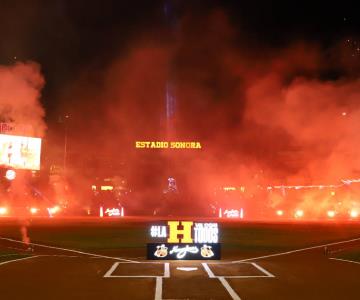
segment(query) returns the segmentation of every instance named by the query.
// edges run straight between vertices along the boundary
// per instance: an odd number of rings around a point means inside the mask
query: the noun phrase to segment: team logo
[[[212,250],[212,247],[205,244],[205,246],[204,244],[202,248],[201,246],[201,256],[205,258],[210,258],[214,256],[214,254]]]
[[[154,256],[158,257],[159,258],[163,258],[167,256],[168,254],[168,248],[163,244],[158,246],[157,245],[157,250],[155,251]]]

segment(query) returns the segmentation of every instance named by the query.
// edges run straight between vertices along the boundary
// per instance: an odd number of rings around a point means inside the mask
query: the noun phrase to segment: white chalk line
[[[110,268],[104,275],[103,277],[106,278],[154,278],[156,279],[155,292],[154,299],[157,300],[162,300],[163,284],[163,278],[170,278],[170,264],[168,263],[164,263],[164,272],[163,276],[153,275],[112,275],[119,265],[120,264],[126,264],[123,262],[115,262]],[[150,264],[154,264],[155,263],[149,262]]]
[[[118,257],[114,257],[102,255],[91,253],[81,251],[70,249],[63,248],[52,246],[45,245],[36,243],[26,243],[22,241],[17,240],[8,238],[0,237],[0,240],[4,240],[22,244],[30,245],[35,246],[52,249],[70,252],[95,257],[104,258],[108,259],[124,261],[134,263],[139,263],[138,261],[130,260],[123,258]]]
[[[241,300],[241,298],[239,296],[233,289],[228,282],[224,277],[218,277],[219,280],[222,284],[233,300]]]
[[[330,258],[328,259],[333,260],[345,262],[356,264],[359,264],[360,266],[360,262],[350,260],[344,259],[334,258]]]
[[[120,264],[131,264],[131,262],[115,262],[105,274],[103,277],[106,278],[155,278],[159,277],[166,278],[170,278],[170,265],[169,263],[149,262],[143,262],[140,264],[163,264],[164,268],[164,270],[163,275],[112,275],[117,268]]]
[[[69,258],[81,258],[81,256],[60,255],[40,255],[22,254],[10,254],[6,255],[1,255],[0,257],[18,256],[25,256],[27,257],[17,259],[13,259],[3,262],[0,263],[0,266],[3,265],[13,262],[18,261],[24,260],[32,258],[50,257],[54,257]]]
[[[164,266],[164,276],[162,277],[166,278],[170,278],[170,265],[169,263],[165,263]]]
[[[216,262],[212,262],[210,263],[202,263],[203,266],[205,270],[208,274],[210,278],[217,278],[221,277],[228,278],[236,278],[240,279],[249,278],[273,278],[277,277],[259,265],[253,262],[222,262],[218,263]],[[253,267],[257,269],[265,275],[215,275],[212,271],[209,265],[234,265],[236,264],[245,264],[252,265]]]
[[[81,256],[64,255],[47,255],[43,254],[45,255],[35,255],[38,257],[56,257],[73,258],[81,258]],[[32,254],[28,254],[19,253],[15,254],[12,254],[0,255],[0,257],[18,256],[35,256]]]
[[[208,274],[209,278],[216,278],[216,277],[210,268],[207,263],[202,263],[202,265],[207,274]]]
[[[215,275],[209,266],[208,263],[202,263],[202,265],[207,274],[208,274],[209,278],[215,278],[219,280],[233,300],[241,300],[239,296],[231,286],[227,280],[228,278],[241,279],[263,278],[274,278],[275,276],[257,264],[252,262],[253,263],[248,263],[246,262],[242,264],[250,264],[260,271],[266,275],[250,275],[246,276],[246,275],[225,276],[221,276]],[[219,265],[216,263],[210,263],[212,264]],[[233,263],[231,264],[235,264],[237,263]]]
[[[303,252],[305,251],[317,249],[330,246],[348,243],[356,241],[360,241],[360,238],[356,238],[354,239],[346,240],[342,241],[324,244],[315,246],[297,249],[285,252],[276,253],[267,255],[239,260],[228,262],[231,263],[245,262],[249,261],[262,259],[274,257],[287,255],[299,252]]]
[[[103,277],[105,278],[112,277],[111,274],[112,276],[112,274],[118,266],[119,264],[119,262],[115,262],[105,274]]]
[[[156,284],[155,291],[155,295],[154,299],[157,300],[162,300],[163,281],[163,278],[161,277],[156,277]]]
[[[3,262],[0,263],[0,266],[11,263],[21,261],[30,259],[40,257],[38,256],[28,256],[28,257],[16,259],[10,260]]]
[[[257,264],[253,262],[252,265],[260,271],[267,275],[267,277],[271,277],[273,278],[276,276],[274,275],[262,267]]]

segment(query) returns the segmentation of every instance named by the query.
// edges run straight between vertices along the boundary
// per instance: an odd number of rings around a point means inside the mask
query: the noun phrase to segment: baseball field
[[[360,223],[356,222],[338,223],[330,222],[257,223],[217,220],[210,221],[220,223],[221,261],[146,261],[146,244],[149,240],[149,226],[160,219],[127,217],[117,219],[79,218],[37,218],[30,220],[21,220],[5,218],[0,219],[0,299],[90,299],[239,299],[243,300],[272,299],[286,300],[291,299],[360,299]]]

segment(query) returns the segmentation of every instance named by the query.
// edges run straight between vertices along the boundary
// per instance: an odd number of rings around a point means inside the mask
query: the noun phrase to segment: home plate
[[[191,271],[195,271],[199,269],[196,267],[178,267],[175,269],[182,271],[190,272]]]

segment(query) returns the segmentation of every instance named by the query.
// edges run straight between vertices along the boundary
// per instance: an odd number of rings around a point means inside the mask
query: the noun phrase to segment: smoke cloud
[[[128,50],[102,70],[87,69],[76,83],[69,87],[65,93],[68,101],[72,101],[72,151],[88,156],[109,157],[114,163],[120,161],[127,165],[122,170],[131,183],[145,193],[151,187],[167,184],[166,178],[170,176],[177,178],[179,188],[206,198],[211,196],[215,186],[234,185],[246,185],[250,190],[259,185],[337,183],[341,179],[359,176],[359,142],[360,110],[358,104],[360,93],[360,81],[356,77],[354,63],[351,68],[344,61],[345,52],[337,45],[329,50],[320,45],[295,40],[282,48],[274,48],[246,39],[246,35],[234,28],[224,12],[215,11],[205,16],[185,15],[179,22],[178,27],[166,33],[167,39],[154,38],[153,33],[142,35]],[[169,83],[176,101],[176,112],[172,122],[174,129],[172,138],[181,141],[200,141],[204,147],[200,151],[134,150],[136,140],[167,140],[167,126],[165,102],[165,91]],[[337,75],[332,77],[335,67]]]
[[[46,127],[44,120],[45,113],[40,101],[41,90],[43,87],[45,82],[40,70],[40,66],[36,63],[32,62],[28,62],[24,63],[17,63],[12,66],[0,66],[0,117],[1,121],[10,123],[16,128],[14,133],[39,137],[43,137],[45,133]]]

